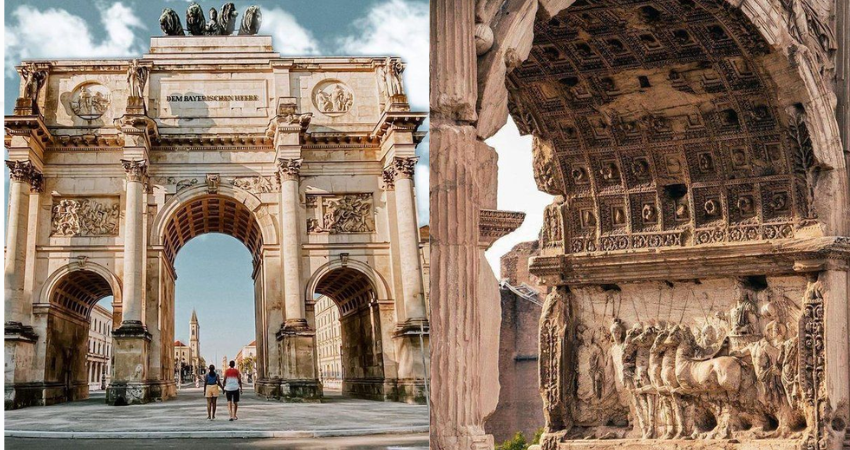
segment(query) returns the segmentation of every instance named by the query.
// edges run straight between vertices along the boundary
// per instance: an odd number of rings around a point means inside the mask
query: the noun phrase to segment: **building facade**
[[[88,376],[88,385],[89,391],[100,391],[105,390],[109,383],[111,371],[112,351],[112,328],[113,322],[111,311],[99,305],[95,305],[91,312],[86,363],[86,369]]]
[[[342,361],[351,377],[342,390],[349,396],[423,403],[428,336],[420,340],[421,329],[428,333],[413,184],[416,147],[425,135],[417,130],[426,114],[409,111],[401,76],[405,65],[397,58],[288,58],[275,53],[269,36],[152,37],[149,52],[136,60],[28,61],[18,68],[23,80],[15,113],[5,119],[11,176],[6,262],[6,360],[17,362],[6,374],[6,407],[49,404],[86,396],[85,358],[75,356],[86,344],[74,335],[75,326],[87,328],[87,311],[101,297],[115,295],[114,375],[106,396],[110,404],[142,403],[176,396],[174,380],[174,257],[188,239],[207,232],[221,232],[240,239],[253,253],[259,395],[282,400],[318,400],[321,396],[315,347],[314,294],[328,295],[341,305],[342,336],[351,359]]]
[[[333,300],[325,296],[320,296],[316,302],[316,325],[317,347],[320,377],[325,390],[340,390],[344,375],[341,362],[341,339],[339,319],[339,310]]]
[[[243,383],[253,383],[257,376],[257,362],[256,358],[257,354],[256,341],[252,341],[251,343],[243,347],[237,354],[234,360],[242,375]]]

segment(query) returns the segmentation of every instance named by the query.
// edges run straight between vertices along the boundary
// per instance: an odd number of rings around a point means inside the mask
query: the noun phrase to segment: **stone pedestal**
[[[425,383],[428,376],[426,368],[430,366],[429,335],[430,328],[428,322],[421,321],[408,321],[401,325],[394,331],[393,335],[398,353],[399,372],[395,387],[394,400],[409,403],[426,404],[426,388]]]
[[[305,327],[293,327],[286,324],[284,328],[278,335],[282,364],[282,378],[280,382],[280,400],[294,402],[320,402],[322,398],[322,387],[319,380],[316,366],[315,343],[315,331]]]
[[[106,403],[110,405],[118,406],[149,403],[154,397],[151,383],[147,382],[147,363],[149,347],[151,336],[140,322],[125,322],[113,332],[114,347],[114,361],[112,381],[107,389]]]
[[[260,379],[255,383],[255,391],[258,396],[268,399],[280,399],[281,396],[280,392],[281,380],[277,377],[272,377],[274,378]]]
[[[4,382],[4,409],[14,409],[22,407],[43,404],[42,390],[38,387],[32,386],[27,382],[29,377],[25,368],[31,367],[35,353],[35,344],[37,337],[30,327],[24,327],[19,323],[7,322],[5,327],[4,350],[5,359]]]

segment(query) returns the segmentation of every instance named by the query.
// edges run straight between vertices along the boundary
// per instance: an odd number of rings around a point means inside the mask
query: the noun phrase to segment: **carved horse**
[[[160,20],[161,29],[166,35],[171,36],[177,35],[181,36],[185,35],[181,22],[177,13],[170,8],[164,8]]]
[[[259,6],[254,5],[248,7],[246,10],[242,20],[240,29],[238,35],[255,35],[258,33],[262,20],[262,15]]]
[[[194,2],[188,7],[186,15],[187,29],[190,34],[196,36],[206,35],[206,21],[201,6]]]
[[[755,376],[751,368],[742,359],[731,356],[711,356],[700,358],[696,356],[699,348],[693,334],[689,328],[676,326],[670,333],[664,344],[675,348],[675,378],[679,385],[679,393],[703,398],[713,405],[716,413],[717,425],[706,437],[710,439],[727,439],[732,437],[733,428],[738,428],[745,416],[756,425],[764,425],[766,421],[758,408],[753,406],[757,402],[755,392]]]

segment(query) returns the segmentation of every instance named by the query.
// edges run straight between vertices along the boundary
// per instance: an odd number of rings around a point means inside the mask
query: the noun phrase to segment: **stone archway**
[[[847,259],[848,180],[839,124],[831,104],[837,96],[846,99],[847,87],[835,82],[835,68],[847,63],[835,60],[837,45],[829,14],[837,12],[847,27],[846,9],[837,3],[787,2],[789,10],[768,1],[657,0],[637,2],[571,0],[561,1],[478,2],[476,7],[447,0],[432,6],[432,66],[453,68],[432,74],[432,232],[438,244],[453,249],[436,255],[437,273],[455,273],[461,264],[460,284],[487,293],[491,281],[476,268],[472,235],[485,236],[484,214],[464,218],[459,235],[440,233],[462,197],[483,210],[495,207],[493,151],[482,142],[501,128],[510,113],[522,133],[534,135],[534,174],[539,188],[558,197],[545,210],[540,253],[529,267],[551,289],[540,325],[540,377],[547,424],[543,448],[554,448],[573,439],[616,437],[641,439],[624,431],[643,428],[644,436],[672,437],[692,424],[652,422],[626,400],[618,401],[617,359],[610,356],[636,337],[626,330],[675,330],[703,337],[704,330],[728,326],[731,357],[750,344],[775,348],[774,338],[795,349],[797,338],[825,341],[823,353],[799,347],[804,356],[784,364],[791,374],[810,357],[824,357],[835,368],[848,357],[847,339],[838,332],[809,334],[824,323],[808,311],[822,311],[827,296],[834,298],[826,329],[839,330],[847,327],[847,265],[832,261]],[[717,413],[684,413],[717,419],[695,436],[733,435],[761,422],[768,435],[808,441],[813,445],[840,445],[847,421],[848,371],[829,372],[835,385],[801,368],[799,382],[819,386],[789,414],[781,404],[736,406],[745,423],[732,423]],[[459,350],[449,338],[434,370],[436,432],[431,435],[438,448],[469,448],[488,439],[477,427],[496,404],[486,392],[454,391],[448,383],[487,370],[496,358],[493,347],[483,342],[478,352]],[[461,319],[486,327],[493,315],[440,286],[433,303],[435,335]],[[751,308],[759,312],[749,317],[753,328],[709,323],[702,316],[723,317]],[[793,415],[806,417],[808,427],[803,435],[787,431]],[[470,414],[456,416],[451,408],[457,401],[477,406]],[[476,360],[468,369],[451,364],[462,351]],[[830,405],[832,421],[804,404]],[[460,46],[444,45],[447,35],[469,36]],[[710,314],[691,310],[703,295]],[[688,398],[674,399],[675,407],[695,408]],[[783,329],[782,337],[760,337]],[[666,417],[682,418],[673,408]],[[818,248],[816,258],[803,248]]]
[[[395,395],[393,383],[387,383],[385,375],[381,314],[374,285],[366,274],[350,267],[340,267],[328,271],[316,279],[314,294],[323,295],[333,300],[339,310],[341,341],[342,393],[353,397],[380,400],[393,399]]]
[[[176,281],[177,274],[174,269],[174,261],[181,248],[192,239],[207,233],[219,233],[233,237],[242,243],[252,255],[253,268],[255,324],[257,347],[258,385],[270,378],[267,369],[270,356],[275,367],[280,367],[276,343],[263,331],[268,322],[268,313],[265,300],[268,295],[263,266],[265,259],[269,258],[268,244],[277,242],[277,232],[273,222],[256,197],[238,188],[228,187],[211,192],[207,187],[202,186],[185,189],[169,201],[154,219],[150,238],[157,251],[150,254],[148,264],[153,269],[149,274],[149,292],[156,292],[161,298],[160,307],[163,326],[151,333],[151,356],[155,362],[151,366],[152,371],[159,369],[158,375],[164,387],[164,395],[174,395],[169,384],[174,372],[174,309]],[[272,369],[273,376],[280,371]]]
[[[87,264],[83,266],[68,267],[54,273],[51,282],[45,286],[46,303],[42,303],[34,310],[39,317],[37,322],[46,332],[44,350],[44,383],[43,390],[39,391],[40,399],[26,399],[27,393],[23,390],[16,400],[23,405],[29,402],[44,405],[80,400],[88,397],[89,391],[87,361],[89,339],[90,315],[97,302],[104,298],[117,294],[116,299],[120,297],[120,289],[114,276],[104,268],[95,264]]]

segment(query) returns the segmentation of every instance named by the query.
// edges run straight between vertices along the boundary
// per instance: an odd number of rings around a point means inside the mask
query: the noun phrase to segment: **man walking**
[[[241,375],[238,369],[235,368],[235,361],[229,361],[229,367],[224,374],[224,387],[230,415],[230,421],[238,420],[237,413],[239,399],[242,391],[242,386]]]

